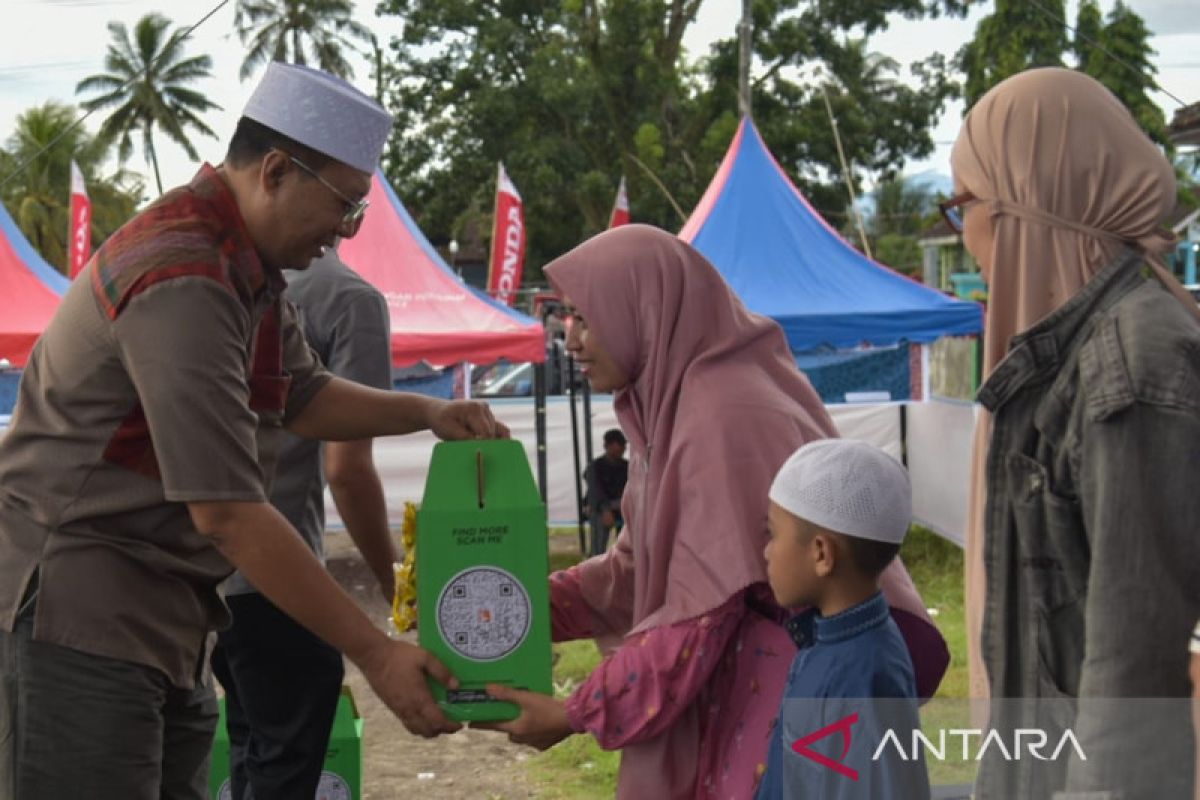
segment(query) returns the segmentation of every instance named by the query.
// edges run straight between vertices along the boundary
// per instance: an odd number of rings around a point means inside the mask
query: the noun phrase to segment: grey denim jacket
[[[976,796],[984,798],[1191,798],[1192,765],[1186,642],[1200,612],[1200,327],[1179,301],[1142,267],[1140,255],[1131,251],[1118,258],[1061,308],[1012,341],[1010,351],[979,392],[979,401],[994,414],[987,468],[988,495],[984,557],[987,578],[982,647],[993,698],[990,726],[997,730],[1047,728],[1051,745],[1069,728],[1087,759],[1069,746],[1057,760],[1007,759],[992,751],[982,761]]]

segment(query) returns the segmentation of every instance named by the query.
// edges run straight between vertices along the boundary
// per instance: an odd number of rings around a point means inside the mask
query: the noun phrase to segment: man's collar
[[[258,295],[265,287],[272,297],[281,294],[287,285],[281,269],[264,263],[256,248],[226,177],[217,168],[206,162],[200,168],[188,185],[189,191],[209,203],[222,225],[232,235],[222,245],[223,252],[237,268],[253,294]]]

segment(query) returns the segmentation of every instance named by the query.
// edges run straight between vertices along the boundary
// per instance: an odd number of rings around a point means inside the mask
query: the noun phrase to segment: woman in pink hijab
[[[767,491],[778,468],[803,442],[838,435],[815,391],[796,367],[780,328],[773,321],[747,311],[704,257],[686,243],[654,227],[629,225],[601,234],[546,267],[547,277],[575,313],[568,346],[596,391],[614,392],[614,408],[633,450],[622,510],[627,524],[611,551],[550,578],[554,639],[596,638],[608,656],[566,702],[495,686],[488,691],[523,705],[522,717],[493,727],[508,732],[513,740],[545,748],[572,733],[590,733],[606,749],[623,750],[617,796],[630,799],[751,798],[764,767],[769,733],[795,647],[781,624],[788,612],[775,605],[765,580]],[[932,695],[949,661],[944,641],[930,621],[905,569],[898,561],[885,574],[884,591],[910,647],[922,696]]]
[[[968,606],[970,640],[993,699],[990,726],[999,729],[1072,729],[1087,757],[983,763],[976,795],[985,798],[1040,797],[1190,797],[1192,777],[1187,724],[1188,668],[1183,645],[1200,613],[1200,329],[1197,305],[1155,259],[1173,240],[1160,225],[1175,204],[1175,171],[1119,101],[1094,79],[1072,70],[1038,68],[1007,79],[988,92],[968,114],[951,156],[957,196],[943,205],[989,284],[985,342],[985,379],[978,398],[987,410],[977,435],[973,527],[968,536]],[[1146,698],[1180,698],[1157,707]],[[1099,698],[1129,701],[1120,707]]]

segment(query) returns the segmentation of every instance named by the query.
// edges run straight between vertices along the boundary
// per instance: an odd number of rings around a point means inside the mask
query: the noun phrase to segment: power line
[[[60,141],[77,128],[98,109],[98,107],[86,112],[67,127],[57,136],[35,153],[16,166],[10,173],[0,180],[0,190],[25,170],[35,161],[51,149]],[[185,40],[200,26],[213,16],[223,7],[228,4],[229,0],[219,0],[221,1],[199,20],[184,31],[180,37],[180,41]],[[143,69],[123,84],[115,91],[122,91],[143,77],[146,72],[157,63],[153,61],[144,66]],[[166,54],[165,50],[158,58],[162,58]]]
[[[1186,107],[1188,104],[1161,86],[1153,76],[1130,64],[1113,53],[1098,42],[1089,37],[1070,25],[1056,14],[1043,6],[1038,0],[1030,0],[1031,4],[1041,13],[1065,27],[1070,32],[1097,48],[1103,53],[1132,72],[1147,79],[1150,83],[1152,88],[1168,96],[1182,107]]]

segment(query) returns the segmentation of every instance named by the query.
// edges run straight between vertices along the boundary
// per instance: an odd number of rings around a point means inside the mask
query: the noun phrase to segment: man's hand
[[[481,401],[459,400],[457,401],[443,401],[431,409],[429,416],[429,429],[442,440],[509,438],[510,434],[507,427],[495,419],[489,406]]]
[[[461,726],[446,717],[436,703],[426,683],[426,675],[451,688],[457,687],[458,682],[437,658],[420,647],[404,642],[386,640],[362,660],[359,665],[372,688],[410,733],[427,738],[459,730]]]
[[[485,689],[494,699],[518,704],[522,712],[515,720],[502,722],[471,723],[472,728],[500,731],[507,733],[510,742],[531,746],[539,750],[548,749],[574,732],[570,725],[563,702],[549,696],[490,683]]]
[[[607,508],[601,512],[600,519],[601,523],[605,528],[610,529],[616,525],[616,517],[614,513],[611,509]]]

